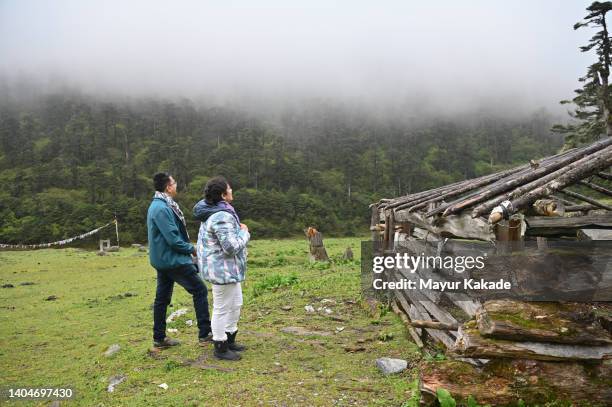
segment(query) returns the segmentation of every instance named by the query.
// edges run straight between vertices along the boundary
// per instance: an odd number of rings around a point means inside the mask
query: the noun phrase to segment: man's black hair
[[[160,192],[164,192],[168,184],[169,184],[171,175],[167,172],[157,172],[153,177],[153,181],[155,190]]]
[[[204,194],[206,202],[210,204],[215,204],[222,200],[222,194],[225,193],[228,187],[228,181],[222,176],[217,176],[210,179],[206,184],[204,188]]]

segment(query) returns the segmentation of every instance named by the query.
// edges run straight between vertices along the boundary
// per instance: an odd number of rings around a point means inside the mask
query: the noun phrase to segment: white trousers
[[[233,333],[237,331],[237,323],[239,319],[241,307],[243,303],[241,283],[233,283],[224,285],[212,284],[213,302],[213,310],[211,324],[213,337],[213,341],[223,341],[227,340],[226,332]]]

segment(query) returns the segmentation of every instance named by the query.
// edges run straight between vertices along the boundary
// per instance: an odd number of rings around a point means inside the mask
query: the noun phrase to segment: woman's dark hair
[[[210,204],[215,204],[222,200],[223,200],[222,196],[226,191],[228,187],[228,181],[222,176],[217,176],[210,179],[206,184],[204,188],[204,192],[205,200]]]
[[[160,192],[164,192],[167,186],[170,181],[170,174],[167,172],[158,172],[160,173],[156,173],[153,177],[153,181],[155,190]]]

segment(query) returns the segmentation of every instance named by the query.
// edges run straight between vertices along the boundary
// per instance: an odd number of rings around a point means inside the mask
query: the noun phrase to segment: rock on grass
[[[385,375],[393,374],[401,372],[407,368],[408,364],[406,360],[383,357],[376,360],[376,364],[380,371]]]

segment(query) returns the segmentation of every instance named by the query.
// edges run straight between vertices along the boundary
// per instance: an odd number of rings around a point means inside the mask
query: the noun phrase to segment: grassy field
[[[131,248],[98,257],[95,252],[71,249],[0,253],[0,285],[13,284],[13,288],[0,288],[0,387],[19,386],[50,387],[73,386],[77,398],[61,405],[106,406],[188,405],[269,406],[351,405],[414,406],[418,401],[416,369],[411,368],[398,375],[384,377],[375,367],[375,358],[386,356],[408,359],[410,367],[420,357],[414,345],[407,339],[401,321],[390,312],[375,320],[360,307],[359,239],[326,239],[327,250],[334,261],[330,264],[310,264],[307,259],[307,242],[303,240],[261,240],[252,242],[249,251],[249,269],[244,289],[244,305],[240,323],[240,341],[249,346],[240,362],[221,362],[212,357],[212,346],[197,347],[197,328],[186,324],[187,320],[195,320],[191,298],[181,287],[175,287],[171,311],[187,307],[189,311],[167,327],[179,330],[169,335],[182,341],[181,346],[151,354],[152,305],[155,289],[155,273],[148,263],[148,255]],[[280,331],[289,326],[301,327],[319,334],[297,335]],[[128,376],[111,394],[107,390],[110,378],[119,375]],[[355,251],[355,261],[341,261],[341,254],[348,245]],[[110,358],[103,355],[111,344],[119,344],[122,349]],[[331,312],[306,313],[305,305],[330,308]],[[19,405],[46,405],[50,402],[23,402]],[[158,386],[163,383],[169,385],[166,390]]]

